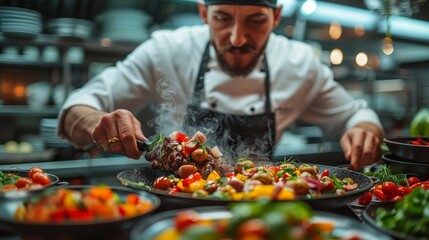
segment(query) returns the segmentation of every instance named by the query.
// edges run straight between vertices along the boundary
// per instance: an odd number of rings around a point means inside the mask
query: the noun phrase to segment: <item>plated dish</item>
[[[180,237],[192,239],[196,239],[204,235],[208,239],[218,239],[223,236],[228,236],[232,239],[239,239],[250,234],[255,234],[263,239],[293,239],[303,239],[310,236],[321,237],[316,239],[345,239],[386,240],[391,238],[372,229],[368,226],[360,223],[353,219],[344,216],[311,210],[304,202],[254,202],[250,203],[240,203],[227,206],[207,207],[200,207],[191,209],[173,210],[156,214],[147,221],[138,223],[132,230],[130,236],[132,240],[140,240],[145,239],[162,240],[166,239],[173,240]]]
[[[420,240],[427,239],[429,233],[429,229],[427,228],[428,216],[425,215],[425,210],[427,207],[427,202],[429,199],[429,191],[420,188],[416,188],[402,200],[397,202],[388,202],[370,205],[363,211],[363,218],[366,223],[377,230],[391,236],[396,239],[405,240]]]
[[[103,239],[111,234],[129,230],[139,220],[143,219],[159,207],[160,199],[150,193],[133,191],[129,189],[120,187],[70,186],[63,187],[53,187],[45,190],[33,196],[29,196],[23,199],[17,199],[5,201],[0,203],[0,224],[13,233],[20,235],[30,235],[53,239],[67,236],[67,239],[71,236],[78,238],[94,237]],[[136,210],[140,202],[144,202],[144,209]],[[100,205],[95,199],[102,199],[102,203],[109,205],[104,206]],[[133,196],[132,199],[139,199],[139,202],[129,200],[129,196]],[[81,197],[80,194],[92,195],[88,198]],[[58,197],[60,193],[63,197]],[[102,190],[107,188],[109,191]]]
[[[32,194],[37,193],[46,188],[51,187],[55,185],[59,182],[59,178],[55,175],[46,172],[39,168],[35,167],[29,170],[0,170],[0,184],[1,188],[0,193],[0,200],[7,199],[22,198]],[[33,174],[36,172],[41,172],[44,174]]]
[[[118,181],[125,186],[146,191],[154,194],[161,198],[162,203],[164,208],[180,208],[197,206],[220,205],[226,205],[231,202],[240,202],[240,200],[236,199],[208,198],[204,196],[193,195],[190,193],[179,192],[174,194],[169,194],[169,190],[162,190],[153,188],[153,184],[159,177],[172,175],[170,173],[154,168],[148,164],[140,168],[124,170],[117,175]],[[353,190],[342,193],[344,194],[327,193],[312,197],[308,195],[298,195],[293,198],[280,200],[277,201],[301,200],[306,202],[316,209],[330,209],[344,206],[358,198],[362,194],[372,187],[372,181],[369,177],[357,172],[352,171],[345,169],[321,165],[316,165],[321,173],[328,171],[331,177],[335,176],[339,179],[350,178],[355,182],[358,187]],[[242,201],[250,201],[246,199]]]

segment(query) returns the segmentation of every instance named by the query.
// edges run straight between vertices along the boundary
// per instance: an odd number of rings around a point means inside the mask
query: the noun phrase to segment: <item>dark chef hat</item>
[[[266,6],[275,8],[277,0],[205,0],[205,3],[208,5],[217,5],[221,4],[232,5],[253,5]]]

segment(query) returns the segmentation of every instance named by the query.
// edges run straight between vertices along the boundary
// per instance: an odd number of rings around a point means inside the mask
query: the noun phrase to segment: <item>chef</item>
[[[88,149],[95,146],[109,153],[118,153],[134,159],[140,159],[141,153],[136,146],[136,139],[147,140],[142,130],[140,121],[134,116],[149,104],[155,106],[158,116],[149,122],[155,126],[157,131],[167,134],[177,129],[191,135],[198,130],[204,132],[212,142],[221,148],[223,152],[270,154],[274,146],[288,126],[298,120],[321,127],[326,139],[340,141],[346,159],[350,161],[352,169],[358,169],[377,160],[384,131],[377,115],[363,100],[356,100],[339,84],[333,80],[333,73],[328,67],[322,64],[309,45],[274,34],[273,29],[280,23],[282,7],[273,0],[207,0],[198,3],[198,10],[204,25],[157,31],[152,34],[151,38],[140,45],[122,61],[104,71],[70,94],[59,113],[59,135],[69,141],[77,148]]]

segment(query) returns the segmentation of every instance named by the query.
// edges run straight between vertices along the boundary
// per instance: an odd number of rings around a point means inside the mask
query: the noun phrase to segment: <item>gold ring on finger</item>
[[[112,137],[112,138],[108,140],[109,145],[110,144],[113,143],[120,141],[121,140],[117,137]]]

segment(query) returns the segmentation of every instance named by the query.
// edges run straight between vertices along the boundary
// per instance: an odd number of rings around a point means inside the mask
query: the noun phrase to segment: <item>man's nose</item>
[[[241,47],[246,44],[247,40],[247,38],[244,29],[240,24],[236,23],[232,28],[231,32],[230,41],[232,46],[235,47]]]

